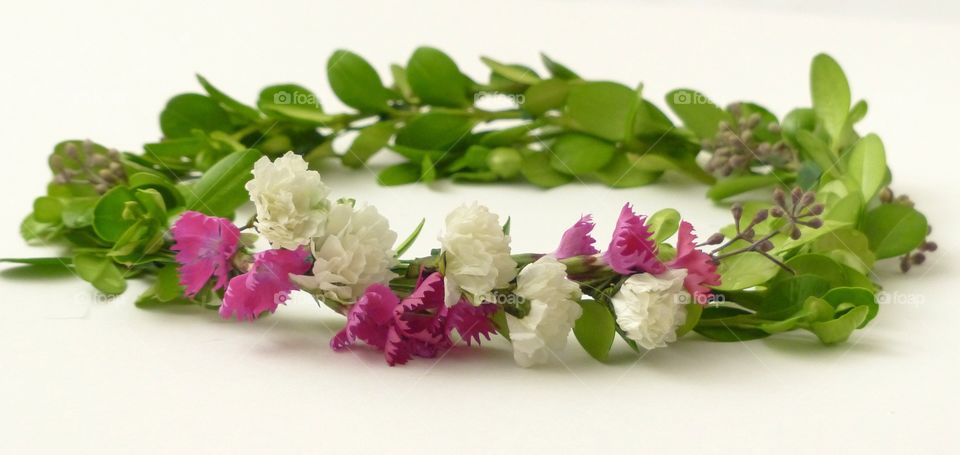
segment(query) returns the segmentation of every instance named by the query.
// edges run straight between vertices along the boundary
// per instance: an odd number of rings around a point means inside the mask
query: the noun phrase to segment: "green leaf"
[[[207,133],[215,131],[222,131],[229,132],[232,128],[228,113],[222,108],[218,102],[204,95],[188,93],[175,96],[169,100],[160,117],[160,125],[165,138],[181,138],[191,136],[193,130],[199,130]]]
[[[377,179],[379,184],[385,186],[394,186],[418,182],[421,177],[421,164],[414,162],[408,162],[390,166],[382,170],[378,175]]]
[[[133,192],[125,186],[117,186],[103,195],[94,208],[93,229],[100,238],[109,242],[114,242],[129,228],[134,224],[137,220],[125,218],[123,214],[127,204],[136,201]]]
[[[524,93],[521,108],[532,115],[539,116],[549,111],[562,108],[565,104],[570,91],[570,84],[562,79],[547,79],[539,82],[529,87]]]
[[[416,227],[411,233],[396,249],[396,256],[399,257],[403,255],[413,244],[418,237],[425,223],[425,218],[423,217]]]
[[[547,69],[555,78],[569,80],[580,79],[580,77],[574,72],[564,65],[552,59],[545,54],[541,52],[541,59],[544,65]]]
[[[741,290],[765,284],[776,276],[781,268],[758,252],[747,252],[721,260],[716,271],[721,275],[721,284],[713,289],[724,291],[729,290]]]
[[[593,174],[598,179],[611,188],[629,188],[647,185],[657,181],[663,173],[661,170],[651,170],[647,169],[643,166],[643,162],[649,155],[639,157],[631,153],[615,153],[612,159],[601,169]]]
[[[368,62],[358,55],[346,50],[336,50],[327,61],[327,75],[332,90],[343,103],[362,112],[382,112],[388,110],[387,102],[391,95],[385,88],[377,72]]]
[[[577,84],[571,87],[566,102],[565,117],[572,128],[584,132],[612,141],[622,140],[624,136],[636,98],[636,93],[633,89],[618,83],[601,81]]]
[[[804,155],[815,163],[820,169],[822,173],[828,173],[835,176],[839,174],[834,155],[829,146],[811,132],[804,130],[799,130],[796,134],[796,139],[800,146],[800,150]]]
[[[580,304],[583,310],[582,315],[576,321],[573,330],[576,338],[582,347],[593,357],[599,361],[606,361],[614,339],[616,335],[616,325],[614,317],[606,306],[594,300],[581,300]]]
[[[421,162],[421,166],[420,181],[426,183],[430,183],[435,181],[437,177],[437,172],[435,163],[431,159],[429,155],[425,155]]]
[[[61,217],[63,209],[63,203],[57,198],[46,196],[42,196],[35,199],[33,205],[33,213],[37,221],[44,223],[57,223],[61,222]]]
[[[210,215],[230,218],[236,209],[250,199],[244,187],[252,177],[252,169],[255,162],[262,157],[262,153],[253,149],[231,153],[209,169],[185,193],[186,209],[198,211]]]
[[[838,63],[832,58],[825,54],[819,54],[814,58],[811,68],[810,78],[813,106],[814,111],[835,144],[839,140],[850,108],[851,100],[850,88],[847,79]]]
[[[383,121],[362,128],[342,158],[343,164],[349,167],[358,168],[362,166],[376,153],[388,144],[395,131],[395,124],[390,121]]]
[[[424,104],[449,107],[464,107],[471,104],[467,96],[470,81],[462,74],[454,61],[440,50],[429,47],[419,47],[413,54],[408,62],[406,69],[408,82],[413,90]]]
[[[848,163],[848,174],[858,186],[865,201],[870,201],[881,189],[885,185],[887,172],[888,172],[883,142],[874,134],[869,134],[858,141],[849,154]]]
[[[782,182],[783,179],[774,174],[766,175],[747,175],[731,177],[717,181],[707,192],[707,196],[715,201],[720,201],[730,197],[750,191],[768,187],[776,185]]]
[[[427,113],[415,117],[397,132],[395,140],[396,145],[426,150],[437,150],[446,152],[463,141],[473,128],[474,122],[470,117],[443,113]]]
[[[771,285],[766,297],[757,311],[757,315],[762,318],[775,320],[784,319],[798,311],[809,297],[821,297],[831,288],[830,284],[826,279],[815,275],[802,274],[776,281]]]
[[[736,308],[728,307],[708,307],[703,309],[699,324],[693,329],[697,333],[712,340],[724,342],[738,342],[768,337],[770,334],[757,328],[741,327],[737,326],[735,322],[729,319],[752,314],[750,312]]]
[[[895,204],[883,204],[869,211],[865,215],[861,229],[868,239],[872,250],[878,259],[882,259],[904,255],[919,247],[924,242],[928,228],[926,217],[914,209],[905,205]]]
[[[500,75],[508,80],[518,83],[528,85],[534,85],[541,81],[540,77],[533,71],[521,69],[512,65],[507,65],[487,57],[481,57],[481,61],[496,74]]]
[[[55,267],[70,268],[72,265],[72,258],[68,257],[42,257],[40,258],[0,258],[0,262],[15,264],[28,265],[46,267]]]
[[[862,326],[867,317],[868,311],[868,307],[864,306],[858,306],[836,319],[823,322],[816,322],[811,324],[811,331],[825,344],[835,344],[845,342],[856,328]]]
[[[551,164],[557,171],[573,175],[584,175],[601,169],[611,160],[616,152],[615,146],[607,142],[587,135],[571,133],[561,136],[555,141],[550,149],[551,155]]]
[[[486,166],[496,175],[503,178],[511,178],[515,176],[519,173],[522,166],[523,157],[519,151],[510,147],[497,147],[489,152],[486,156]]]
[[[205,78],[199,74],[195,75],[199,82],[211,99],[220,103],[223,108],[249,121],[257,121],[261,119],[261,113],[252,107],[246,105],[229,96],[215,87]]]
[[[681,215],[677,210],[670,208],[660,210],[649,217],[646,223],[653,234],[653,239],[657,242],[664,242],[677,232],[681,219]]]
[[[20,236],[30,245],[42,245],[50,242],[62,233],[62,225],[59,223],[44,223],[37,220],[32,213],[21,222],[20,229]]]
[[[551,188],[565,184],[570,182],[573,178],[572,176],[558,172],[551,165],[549,156],[544,152],[534,152],[524,156],[521,173],[527,180],[535,185],[545,188]]]
[[[862,306],[867,308],[866,316],[858,328],[864,327],[878,314],[879,306],[874,293],[869,289],[854,287],[838,287],[833,289],[823,296],[823,299],[829,303],[835,308],[839,308],[846,304],[850,304],[856,306]]]
[[[717,106],[702,94],[696,91],[688,89],[678,89],[667,94],[666,101],[671,110],[681,119],[686,127],[701,139],[712,139],[716,134],[721,120],[733,125],[733,118],[729,113]]]
[[[812,109],[806,108],[800,108],[790,111],[784,118],[781,124],[782,135],[787,144],[793,148],[799,150],[804,150],[798,138],[801,131],[813,132],[816,127],[816,115]]]
[[[283,84],[265,87],[259,95],[258,106],[263,112],[276,119],[292,121],[311,126],[324,126],[333,120],[333,116],[324,114],[318,98],[313,92],[301,86],[293,84]]]
[[[121,271],[111,259],[90,254],[78,254],[73,258],[74,268],[77,274],[84,280],[89,282],[97,289],[105,294],[121,294],[126,288],[126,282]]]

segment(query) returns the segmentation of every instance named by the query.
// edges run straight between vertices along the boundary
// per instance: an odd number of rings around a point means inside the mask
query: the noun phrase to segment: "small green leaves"
[[[547,79],[539,82],[529,87],[524,94],[521,106],[528,113],[539,116],[549,111],[559,109],[563,107],[570,91],[570,84],[564,80],[558,79]]]
[[[463,107],[470,104],[467,94],[469,89],[469,80],[462,74],[454,61],[440,50],[429,47],[419,47],[413,54],[408,62],[406,70],[407,79],[413,92],[425,103],[438,106],[453,107]]]
[[[425,150],[436,150],[445,152],[465,139],[472,129],[474,124],[471,117],[442,113],[427,113],[415,117],[397,133],[395,140],[396,145]]]
[[[490,151],[485,160],[488,168],[496,175],[503,178],[511,178],[517,175],[520,171],[522,166],[523,158],[519,151],[513,148],[507,147],[499,147]]]
[[[573,128],[611,141],[615,141],[623,139],[636,97],[635,91],[627,86],[612,82],[585,82],[571,87],[566,101],[565,117],[569,120]]]
[[[283,84],[268,87],[262,90],[259,96],[258,106],[263,112],[276,119],[290,121],[313,126],[324,126],[332,120],[332,116],[324,114],[318,98],[309,90],[301,86],[293,84]]]
[[[919,247],[924,241],[928,227],[926,217],[911,207],[898,204],[883,204],[867,212],[864,217],[862,229],[869,241],[871,248],[878,259],[894,257],[906,254]]]
[[[396,251],[396,256],[399,257],[401,256],[411,247],[418,237],[422,229],[425,224],[425,218],[422,218],[421,220],[415,228],[407,238],[397,246]]]
[[[714,288],[718,290],[741,290],[764,284],[776,276],[780,270],[778,266],[759,253],[749,252],[723,259],[719,264],[717,271],[721,277],[721,284]]]
[[[259,151],[252,149],[232,153],[219,161],[185,191],[186,206],[187,210],[195,210],[212,216],[231,217],[233,213],[238,207],[249,199],[244,186],[252,177],[251,173],[254,163],[263,156]]]
[[[540,54],[542,62],[547,69],[555,78],[567,80],[579,79],[578,75],[564,65],[548,57],[544,52]]]
[[[487,57],[481,57],[481,61],[495,73],[510,81],[526,85],[532,85],[537,84],[541,80],[537,74],[531,71],[519,68],[514,65],[507,65],[499,62]]]
[[[204,95],[187,93],[179,95],[169,100],[165,108],[160,115],[160,126],[165,137],[172,138],[178,138],[191,136],[193,130],[199,130],[204,132],[227,131],[231,130],[231,123],[227,112],[214,100]]]
[[[129,228],[137,221],[133,218],[124,216],[125,210],[129,203],[137,204],[131,189],[121,186],[114,188],[102,196],[94,208],[94,230],[101,239],[111,242],[115,241]]]
[[[572,175],[584,175],[601,169],[611,160],[616,152],[615,147],[609,143],[590,136],[579,134],[566,134],[556,140],[551,149],[551,164],[557,171]]]
[[[681,215],[676,209],[666,208],[658,211],[649,217],[646,223],[653,235],[653,239],[658,242],[664,242],[677,232],[681,219]]]
[[[774,174],[768,174],[766,175],[746,175],[727,178],[719,181],[710,188],[707,193],[708,197],[716,201],[720,201],[736,195],[751,191],[776,185],[782,182],[781,178]]]
[[[678,89],[667,94],[666,101],[669,106],[682,121],[686,127],[701,139],[708,139],[716,135],[720,121],[732,123],[733,119],[729,113],[718,107],[702,94],[696,91],[688,89]]]
[[[811,324],[810,329],[824,344],[834,344],[845,342],[850,336],[855,329],[864,324],[867,319],[868,308],[864,306],[857,306],[835,319],[823,322],[816,322]]]
[[[572,176],[556,171],[551,164],[551,160],[547,153],[541,152],[528,153],[524,158],[521,169],[521,173],[527,180],[535,185],[545,188],[551,188],[565,184],[570,182],[573,178]]]
[[[327,74],[331,88],[339,99],[345,104],[363,112],[381,112],[386,110],[390,94],[384,87],[382,82],[376,71],[368,62],[358,55],[345,50],[336,50],[327,61]]]
[[[885,153],[883,144],[879,137],[874,134],[870,134],[857,141],[849,155],[848,162],[848,173],[860,190],[864,201],[870,201],[886,183],[887,169]]]
[[[388,144],[395,131],[395,123],[388,121],[383,121],[364,127],[360,132],[342,158],[343,164],[349,167],[358,168],[364,165],[368,159]]]
[[[78,254],[73,258],[74,269],[79,276],[84,280],[90,282],[96,289],[106,294],[118,294],[123,292],[126,288],[126,283],[122,273],[115,263],[109,258],[87,254]]]
[[[207,93],[210,98],[219,103],[224,109],[237,115],[248,121],[256,121],[261,118],[261,114],[255,109],[240,102],[224,93],[211,84],[208,80],[197,73],[196,77],[198,81]]]
[[[851,105],[851,98],[850,89],[846,77],[838,63],[832,58],[825,54],[819,54],[814,59],[811,67],[810,80],[813,105],[813,109],[821,123],[835,143],[839,140],[842,131]]]
[[[607,306],[594,300],[581,300],[580,304],[583,311],[581,317],[577,319],[573,331],[575,336],[580,344],[591,356],[599,361],[606,361],[616,335],[616,323],[613,316]]]
[[[393,165],[383,169],[378,175],[377,179],[379,184],[385,186],[393,186],[414,183],[421,179],[422,166],[418,163],[408,162]]]

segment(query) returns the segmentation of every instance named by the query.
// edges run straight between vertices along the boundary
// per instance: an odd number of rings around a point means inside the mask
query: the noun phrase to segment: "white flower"
[[[392,247],[398,235],[389,228],[388,221],[372,206],[356,208],[349,202],[339,202],[330,209],[323,235],[313,239],[311,246],[314,263],[311,276],[293,276],[293,281],[306,290],[313,292],[323,298],[328,298],[344,303],[352,302],[361,295],[368,286],[374,283],[386,283],[396,275],[390,269],[397,261]]]
[[[570,332],[575,322],[583,312],[578,302],[582,294],[578,284],[568,279],[566,275],[566,266],[551,256],[544,256],[521,270],[517,279],[516,294],[529,301],[530,311],[523,319],[507,314],[507,321],[516,363],[524,367],[548,362],[551,352],[558,353],[564,349]]]
[[[445,258],[445,289],[447,305],[454,305],[458,300],[462,289],[477,303],[489,298],[492,290],[507,286],[516,275],[516,263],[510,255],[510,237],[504,234],[497,215],[490,212],[487,207],[475,203],[468,205],[462,205],[450,213],[446,218],[445,229],[440,239]]]
[[[248,182],[245,187],[256,207],[257,215],[256,228],[274,247],[294,249],[309,242],[312,237],[320,235],[325,223],[330,204],[328,199],[329,189],[324,185],[318,172],[309,170],[307,164],[302,157],[292,152],[288,153],[272,162],[266,157],[260,158],[255,164],[253,170],[253,179]]]
[[[645,349],[665,347],[667,343],[677,341],[676,329],[685,323],[687,310],[685,304],[692,300],[682,285],[687,273],[685,269],[675,269],[656,276],[646,273],[633,275],[625,281],[619,291],[611,300],[614,309],[617,316],[616,322],[629,338]]]

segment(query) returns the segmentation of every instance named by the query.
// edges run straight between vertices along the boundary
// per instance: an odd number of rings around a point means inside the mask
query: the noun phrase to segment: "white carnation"
[[[396,275],[389,269],[396,263],[395,253],[392,248],[398,235],[389,228],[388,222],[372,205],[355,209],[351,203],[339,202],[330,209],[323,235],[313,239],[311,246],[314,263],[311,276],[293,276],[293,281],[303,288],[323,297],[346,303],[352,302],[361,295],[368,286],[374,283],[386,283]]]
[[[685,269],[676,269],[655,276],[647,273],[636,274],[628,278],[611,301],[617,317],[616,322],[629,338],[645,349],[665,347],[667,343],[677,341],[676,330],[685,322],[687,310],[685,304],[691,301],[690,296],[682,285],[687,273]]]
[[[256,228],[274,247],[294,249],[309,242],[312,237],[320,235],[325,224],[330,204],[328,199],[329,189],[324,185],[318,172],[309,170],[306,162],[298,155],[288,151],[285,155],[272,162],[266,157],[260,158],[255,164],[253,170],[253,179],[248,182],[245,187],[256,207],[257,215]]]
[[[575,322],[583,312],[578,302],[582,294],[578,284],[568,279],[566,275],[566,266],[550,256],[544,256],[521,270],[517,279],[517,287],[515,293],[529,302],[530,311],[523,319],[507,314],[507,321],[516,363],[524,367],[548,362],[551,352],[558,353],[565,348],[569,334]]]
[[[456,303],[462,291],[467,291],[476,303],[490,297],[491,291],[508,285],[516,275],[516,263],[510,255],[510,237],[504,234],[497,215],[490,212],[487,207],[475,203],[458,207],[446,217],[445,228],[440,240],[445,257],[445,287],[447,304],[452,305]]]

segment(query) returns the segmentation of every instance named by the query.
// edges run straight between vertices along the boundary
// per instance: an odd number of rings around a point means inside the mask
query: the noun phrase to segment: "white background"
[[[200,72],[230,94],[251,102],[262,85],[296,81],[318,91],[329,111],[339,106],[325,85],[325,58],[342,46],[362,54],[384,74],[390,62],[404,62],[418,44],[444,48],[475,78],[486,77],[478,55],[534,64],[541,49],[588,77],[646,84],[645,94],[657,101],[672,87],[694,86],[721,103],[746,98],[762,102],[779,114],[808,103],[808,63],[817,52],[828,51],[845,67],[856,98],[868,98],[871,111],[861,127],[884,137],[897,191],[910,194],[929,217],[941,248],[926,265],[903,277],[893,263],[880,265],[879,278],[886,289],[912,302],[886,305],[872,325],[843,346],[824,348],[804,333],[739,344],[712,343],[695,336],[639,359],[619,343],[609,365],[596,364],[572,343],[562,359],[545,368],[514,368],[508,346],[499,339],[483,349],[456,349],[438,362],[418,358],[404,367],[388,368],[376,352],[333,353],[326,344],[343,320],[303,298],[252,325],[222,322],[214,312],[197,309],[144,311],[131,304],[142,282],[117,299],[103,302],[78,279],[14,280],[17,271],[4,271],[0,283],[0,453],[44,452],[197,453],[311,452],[470,453],[614,452],[634,453],[735,452],[956,453],[960,401],[956,327],[960,308],[950,290],[956,274],[957,82],[958,7],[927,2],[774,2],[738,2],[726,8],[719,1],[641,4],[630,2],[486,2],[407,3],[229,2],[166,1],[143,7],[126,2],[8,2],[0,19],[3,160],[0,181],[5,216],[0,224],[0,257],[39,256],[55,251],[25,247],[18,237],[18,223],[49,178],[44,159],[56,141],[85,137],[128,151],[159,137],[157,116],[168,96],[198,89],[192,74]],[[595,213],[602,244],[622,203],[631,201],[641,212],[676,206],[706,235],[726,222],[727,214],[704,199],[703,188],[677,178],[654,187],[615,191],[595,185],[572,185],[547,192],[524,186],[414,186],[386,189],[375,186],[369,172],[331,169],[323,174],[338,196],[351,196],[376,204],[403,236],[424,216],[429,222],[412,254],[430,250],[444,213],[464,201],[481,200],[512,220],[516,250],[552,250],[562,230],[582,213]]]

